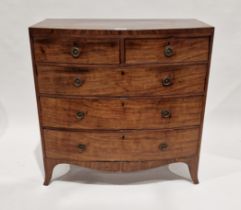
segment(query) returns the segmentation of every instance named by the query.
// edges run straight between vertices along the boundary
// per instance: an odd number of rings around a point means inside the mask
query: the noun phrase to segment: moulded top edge
[[[210,28],[210,29],[214,28],[214,27],[198,20],[194,19],[47,19],[40,22],[30,27],[32,29],[49,29],[82,30],[100,30],[121,31],[142,30],[158,30],[187,29],[205,29]]]

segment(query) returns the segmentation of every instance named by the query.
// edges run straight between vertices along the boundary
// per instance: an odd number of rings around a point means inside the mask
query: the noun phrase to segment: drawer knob
[[[162,80],[162,86],[166,87],[167,86],[171,86],[172,84],[172,78],[168,77],[167,77],[163,79]]]
[[[173,48],[169,45],[167,46],[166,46],[164,50],[164,54],[166,57],[170,57],[174,55]]]
[[[76,118],[79,120],[83,120],[85,117],[85,113],[83,112],[77,112],[76,114]]]
[[[79,87],[83,85],[84,82],[85,81],[78,78],[77,77],[74,81],[73,85],[76,87]]]
[[[72,47],[71,49],[71,53],[72,57],[77,58],[80,56],[80,49],[77,47]]]
[[[86,145],[84,144],[79,144],[78,147],[79,151],[82,152],[86,150]]]
[[[163,151],[167,150],[168,146],[166,143],[162,143],[159,145],[159,149],[162,151]]]
[[[168,110],[162,110],[161,113],[161,117],[164,118],[171,118],[171,112]]]

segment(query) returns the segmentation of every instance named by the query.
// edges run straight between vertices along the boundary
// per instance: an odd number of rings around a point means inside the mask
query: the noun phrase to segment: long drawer
[[[44,38],[36,38],[34,41],[34,46],[35,58],[36,62],[60,63],[75,64],[119,64],[119,39],[89,39],[64,37],[52,38],[48,38],[42,37]]]
[[[126,63],[130,64],[141,63],[164,63],[187,62],[208,62],[209,42],[208,36],[204,38],[173,38],[159,39],[155,38],[143,39],[127,39],[125,42],[125,59]]]
[[[46,156],[49,158],[83,161],[131,161],[158,160],[169,159],[187,156],[191,156],[196,154],[198,148],[199,128],[194,129],[163,131],[124,131],[116,132],[104,131],[98,132],[94,131],[90,132],[81,131],[75,132],[60,131],[54,130],[44,130],[44,136]]]
[[[41,97],[40,101],[42,114],[41,118],[43,127],[55,127],[79,129],[150,129],[171,128],[196,125],[199,125],[201,120],[202,107],[203,103],[203,97],[199,96],[194,97],[189,97],[169,99],[159,98],[78,98],[75,99],[71,98],[55,98]]]
[[[151,96],[170,95],[193,94],[199,94],[204,92],[204,89],[207,65],[193,65],[174,67],[142,67],[138,66],[134,67],[122,67],[116,68],[98,67],[99,68],[84,67],[80,68],[74,67],[40,66],[37,67],[38,71],[38,81],[40,93],[50,94],[67,95],[94,96],[144,96],[146,95]]]

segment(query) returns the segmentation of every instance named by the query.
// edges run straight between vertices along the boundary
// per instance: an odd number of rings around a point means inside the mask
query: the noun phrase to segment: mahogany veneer
[[[63,163],[75,164],[85,167],[101,170],[129,172],[130,171],[142,170],[176,162],[187,162],[193,183],[198,183],[198,166],[202,131],[206,98],[214,28],[200,21],[191,19],[175,20],[99,20],[77,19],[48,19],[29,28],[32,54],[34,75],[39,116],[45,172],[45,185],[49,184],[54,166]]]

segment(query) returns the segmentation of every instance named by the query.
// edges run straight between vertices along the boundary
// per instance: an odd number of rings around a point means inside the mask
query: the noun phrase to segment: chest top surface
[[[89,30],[140,30],[170,29],[174,29],[207,28],[212,28],[212,26],[195,19],[135,19],[79,19],[47,19],[43,21],[32,26],[31,28],[35,28],[58,29],[66,29]]]
[[[46,19],[30,27],[30,32],[34,35],[44,35],[54,33],[60,33],[60,35],[67,35],[75,31],[76,35],[128,35],[137,35],[154,34],[152,35],[163,33],[179,34],[182,33],[196,36],[197,35],[205,35],[209,36],[213,31],[214,27],[198,20],[194,19]],[[80,34],[76,33],[77,30],[82,32]]]

